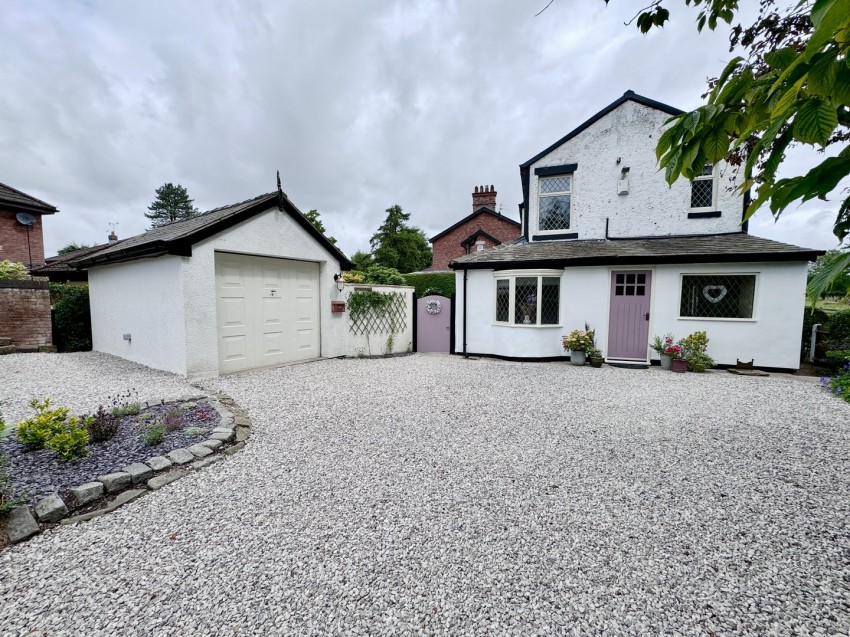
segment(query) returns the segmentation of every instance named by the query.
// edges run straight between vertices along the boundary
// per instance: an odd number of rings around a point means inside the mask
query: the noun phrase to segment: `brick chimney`
[[[488,186],[476,186],[472,194],[473,206],[473,212],[484,205],[496,211],[496,197],[497,193],[493,185]]]
[[[118,241],[118,237],[113,228],[108,235],[108,239],[109,243],[113,243]]]

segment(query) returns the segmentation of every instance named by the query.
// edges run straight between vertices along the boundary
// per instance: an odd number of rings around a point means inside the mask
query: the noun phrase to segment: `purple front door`
[[[644,361],[647,359],[651,281],[651,271],[645,270],[612,272],[607,358]]]
[[[446,297],[435,295],[429,295],[417,300],[417,352],[449,352],[451,335],[451,300]]]

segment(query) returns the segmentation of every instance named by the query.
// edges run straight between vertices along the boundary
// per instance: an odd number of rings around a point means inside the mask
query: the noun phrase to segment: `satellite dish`
[[[19,223],[25,226],[29,227],[34,225],[37,223],[37,219],[31,214],[23,212],[17,213],[16,218]]]

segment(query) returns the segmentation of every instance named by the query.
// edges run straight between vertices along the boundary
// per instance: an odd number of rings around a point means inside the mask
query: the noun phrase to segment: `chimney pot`
[[[475,186],[472,194],[473,202],[473,212],[482,207],[487,207],[496,211],[496,199],[497,193],[494,186],[480,185],[482,186]]]

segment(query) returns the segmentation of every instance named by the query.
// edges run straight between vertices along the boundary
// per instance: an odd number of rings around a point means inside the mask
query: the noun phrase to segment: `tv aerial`
[[[34,215],[24,212],[16,213],[16,218],[17,222],[26,227],[29,259],[28,267],[32,270],[32,258],[30,240],[30,228],[37,224],[37,219]]]

